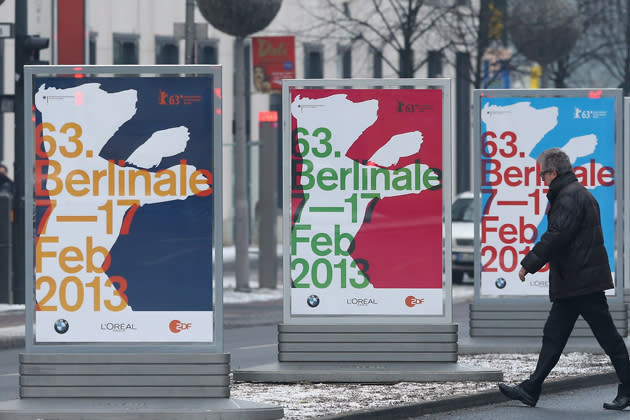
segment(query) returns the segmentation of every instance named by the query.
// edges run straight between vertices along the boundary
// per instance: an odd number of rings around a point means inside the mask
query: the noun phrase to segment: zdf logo
[[[413,296],[407,296],[405,300],[405,304],[409,307],[413,307],[417,305],[421,304],[425,301],[424,300],[423,298],[417,298]]]
[[[170,331],[173,333],[178,333],[184,330],[187,330],[191,328],[192,324],[193,323],[184,323],[178,320],[174,320],[170,322],[169,327]]]

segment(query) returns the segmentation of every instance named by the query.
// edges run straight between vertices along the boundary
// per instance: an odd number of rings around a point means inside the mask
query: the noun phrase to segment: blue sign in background
[[[584,97],[526,97],[495,98],[481,97],[481,110],[487,105],[502,107],[524,102],[529,103],[532,108],[539,109],[554,107],[558,108],[558,117],[556,126],[546,134],[538,144],[532,150],[530,157],[534,159],[546,149],[554,147],[562,148],[571,138],[592,134],[596,136],[598,140],[594,153],[578,158],[572,166],[577,167],[588,163],[592,160],[599,164],[615,169],[615,98],[611,97],[592,98]],[[615,205],[615,185],[607,186],[598,186],[589,190],[597,200],[600,206],[603,232],[611,269],[615,271],[615,222],[616,218]],[[548,218],[544,217],[538,227],[538,232],[546,232]],[[483,194],[482,199],[482,207],[484,209],[490,194]],[[481,133],[486,131],[486,124],[481,119]],[[486,163],[482,157],[482,166]],[[578,118],[580,123],[576,124]]]
[[[134,311],[212,311],[212,272],[213,194],[203,197],[193,195],[185,199],[143,205],[135,212],[128,235],[120,235],[110,251],[111,264],[107,272],[108,276],[123,276],[127,281],[128,303]],[[35,90],[44,85],[61,89],[71,88],[97,82],[102,90],[112,93],[131,89],[137,91],[136,113],[110,138],[99,154],[104,160],[124,161],[156,131],[181,126],[188,128],[190,136],[184,151],[176,155],[163,158],[158,166],[147,170],[155,172],[177,165],[183,158],[190,165],[213,172],[213,93],[212,78],[147,77],[77,78],[44,78],[36,79]],[[164,103],[164,99],[180,100],[185,97],[199,97],[192,103]],[[37,227],[45,209],[37,209],[36,222]],[[36,113],[36,123],[41,123],[41,112]]]

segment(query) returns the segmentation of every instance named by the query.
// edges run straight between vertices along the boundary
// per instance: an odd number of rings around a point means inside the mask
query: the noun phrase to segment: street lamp
[[[244,41],[245,37],[266,28],[278,13],[283,0],[197,0],[198,7],[205,19],[218,30],[236,37],[234,49],[235,59],[235,69],[234,82],[235,88],[234,107],[235,129],[234,145],[235,167],[234,173],[235,181],[235,214],[234,218],[236,258],[235,262],[236,290],[243,291],[249,291],[249,258],[248,254],[249,238],[249,224],[247,186],[247,151],[245,141],[245,87],[248,82],[244,76]]]
[[[575,0],[528,0],[519,2],[512,11],[509,23],[509,29],[512,41],[518,50],[528,59],[538,62],[543,68],[542,82],[545,83],[545,67],[549,64],[568,54],[574,46],[580,34],[581,28],[579,10]]]

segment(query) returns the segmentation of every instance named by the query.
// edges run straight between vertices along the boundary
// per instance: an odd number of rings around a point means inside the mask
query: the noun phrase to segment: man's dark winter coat
[[[558,176],[551,182],[547,196],[550,203],[548,214],[548,228],[534,248],[526,255],[520,264],[530,273],[535,273],[548,262],[550,267],[549,282],[549,297],[553,300],[579,296],[614,288],[601,226],[599,205],[590,192],[578,182],[574,173],[570,172]]]
[[[13,183],[8,176],[3,173],[0,173],[0,193],[12,195],[14,193],[13,188]]]

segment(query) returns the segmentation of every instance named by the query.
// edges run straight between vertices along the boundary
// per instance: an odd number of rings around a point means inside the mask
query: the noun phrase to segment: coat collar
[[[568,172],[561,175],[559,175],[551,182],[549,186],[549,190],[547,194],[547,197],[550,202],[553,202],[563,188],[569,184],[573,182],[577,182],[577,178],[573,172]]]

